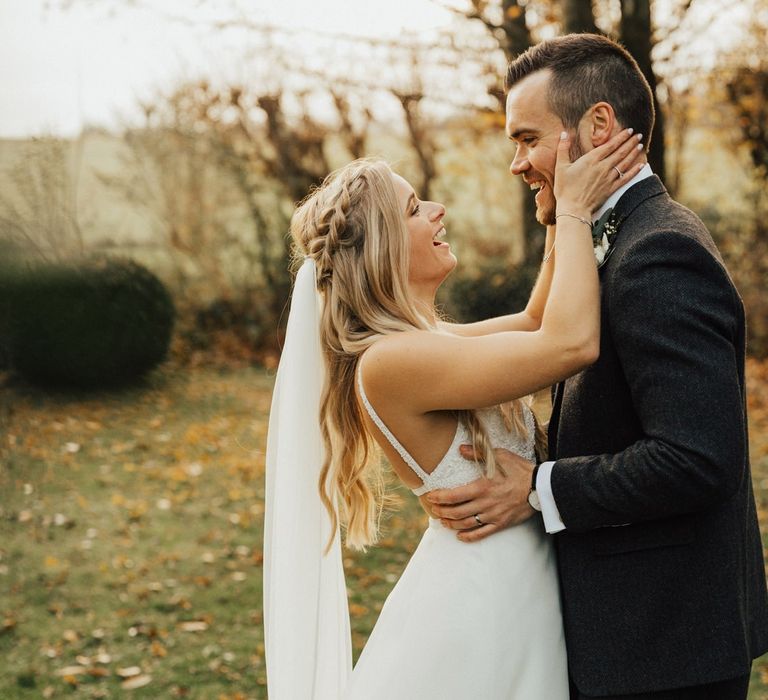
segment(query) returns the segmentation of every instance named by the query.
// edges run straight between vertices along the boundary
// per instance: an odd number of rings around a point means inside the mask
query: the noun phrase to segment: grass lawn
[[[122,392],[78,396],[48,395],[25,386],[8,384],[0,389],[0,673],[1,700],[49,698],[198,698],[204,700],[242,700],[266,697],[261,602],[263,487],[265,436],[272,381],[262,370],[168,370],[154,375],[141,387]],[[426,522],[412,496],[403,491],[401,508],[387,518],[382,546],[345,557],[355,651],[359,653],[385,598],[420,537]],[[754,481],[764,530],[768,534],[768,365],[751,364],[750,378]],[[755,666],[750,700],[768,698],[768,657]]]

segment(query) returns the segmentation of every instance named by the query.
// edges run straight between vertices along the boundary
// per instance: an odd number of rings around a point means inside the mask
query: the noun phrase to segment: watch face
[[[538,494],[536,490],[531,490],[528,496],[528,501],[529,505],[537,511],[541,511],[541,507],[540,500]]]

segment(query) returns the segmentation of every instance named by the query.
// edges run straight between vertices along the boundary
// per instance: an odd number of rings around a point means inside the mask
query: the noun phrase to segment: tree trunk
[[[651,0],[621,0],[621,9],[620,36],[623,43],[639,64],[640,68],[648,81],[652,91],[656,113],[656,119],[651,138],[651,143],[649,153],[649,162],[655,173],[664,181],[666,176],[665,163],[665,139],[664,116],[659,104],[656,93],[657,87],[657,80],[652,68],[651,53],[653,47],[651,13]]]
[[[501,46],[509,62],[532,45],[532,38],[526,22],[525,8],[516,0],[502,0],[503,19],[500,27],[504,36],[504,40]],[[475,5],[480,4],[475,0]]]
[[[521,197],[522,231],[525,251],[521,270],[530,268],[535,262],[534,270],[538,270],[538,263],[545,238],[546,230],[536,219],[536,206],[532,194],[521,178],[517,177],[520,199]],[[503,33],[503,41],[501,46],[508,61],[512,61],[532,45],[532,38],[526,22],[525,9],[517,0],[502,0],[503,18],[500,29]]]
[[[417,190],[421,199],[427,200],[431,199],[431,192],[432,184],[437,175],[436,160],[437,149],[434,140],[435,129],[426,128],[421,118],[420,111],[420,105],[424,94],[406,94],[393,91],[394,96],[401,102],[407,127],[411,146],[416,154],[421,176],[421,180]]]
[[[563,0],[562,7],[564,33],[579,33],[583,32],[596,33],[600,33],[597,28],[595,22],[592,4],[589,0]]]

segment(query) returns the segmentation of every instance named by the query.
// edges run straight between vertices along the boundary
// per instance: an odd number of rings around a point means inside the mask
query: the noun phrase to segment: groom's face
[[[535,199],[537,220],[544,225],[554,225],[556,202],[553,191],[556,156],[560,133],[564,130],[562,122],[549,108],[547,97],[550,74],[549,70],[540,70],[528,76],[512,87],[508,94],[506,104],[506,133],[516,146],[515,156],[510,165],[510,173],[521,176],[532,190],[538,190]],[[578,157],[580,149],[576,143],[576,150],[570,156]]]

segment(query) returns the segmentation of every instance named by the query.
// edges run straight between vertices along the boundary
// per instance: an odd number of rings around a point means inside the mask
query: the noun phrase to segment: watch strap
[[[541,465],[537,464],[534,468],[532,473],[531,490],[534,491],[536,490],[536,484],[538,472]]]

